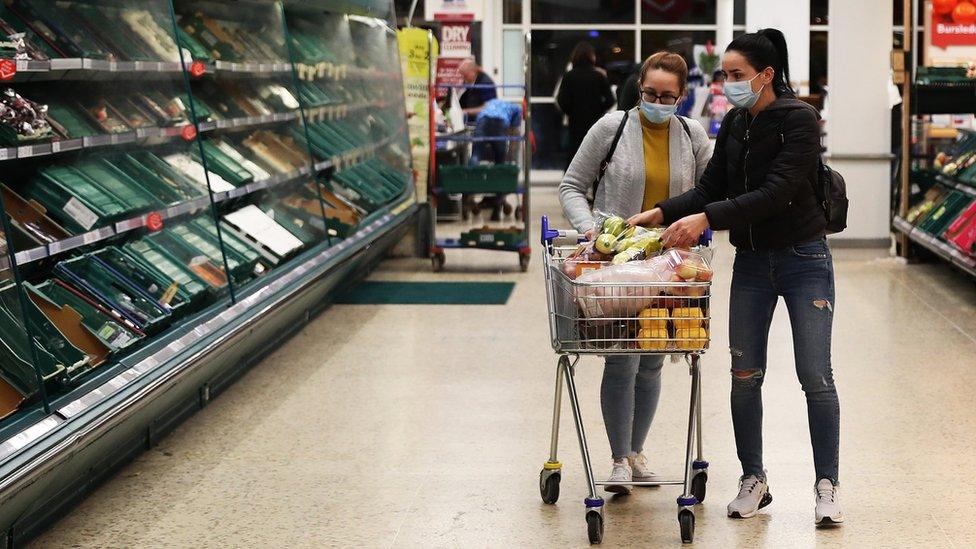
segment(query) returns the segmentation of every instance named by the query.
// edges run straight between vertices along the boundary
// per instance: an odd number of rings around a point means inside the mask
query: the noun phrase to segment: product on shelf
[[[26,200],[5,185],[1,185],[3,198],[6,213],[14,230],[13,236],[15,249],[23,249],[51,243],[69,237],[70,233],[47,216],[45,208],[36,202]]]
[[[224,216],[223,220],[245,237],[273,253],[277,258],[282,259],[289,256],[303,247],[302,241],[297,238],[259,208],[252,204]]]
[[[26,27],[14,16],[8,12],[5,6],[0,5],[0,34],[7,39],[0,41],[0,58],[22,60],[46,60],[50,57],[48,52],[37,42],[32,34],[26,31]]]
[[[92,254],[87,254],[82,256],[60,262],[55,266],[54,273],[65,282],[74,286],[86,293],[95,300],[116,311],[140,330],[149,334],[157,333],[166,327],[170,321],[171,308],[161,303],[137,283],[125,277]]]
[[[973,202],[964,210],[958,216],[945,231],[944,238],[963,253],[972,256],[976,256],[976,202]]]
[[[917,227],[923,231],[936,236],[941,236],[958,215],[972,204],[975,198],[972,196],[956,190],[950,190],[942,199],[939,203],[935,205],[929,213],[918,221]]]
[[[169,29],[168,14],[163,12],[155,13],[147,9],[136,9],[101,3],[74,2],[51,0],[11,0],[7,2],[10,10],[24,22],[28,28],[42,38],[58,57],[76,57],[122,61],[157,61],[180,62],[179,51]],[[4,21],[11,22],[12,17],[4,17]],[[36,47],[34,54],[43,53]]]
[[[212,290],[218,290],[227,286],[228,282],[227,275],[222,266],[222,260],[219,265],[209,256],[169,230],[165,230],[147,235],[142,239],[158,252],[174,259],[195,275],[198,279],[202,281]]]
[[[209,183],[210,190],[215,193],[230,191],[234,190],[236,186],[222,178],[219,174],[212,172],[208,174],[206,169],[201,162],[189,153],[174,153],[163,157],[166,162],[184,176],[198,185],[206,192]]]
[[[29,297],[47,314],[46,308],[52,304],[60,309],[73,311],[81,317],[81,324],[113,353],[128,348],[143,339],[146,335],[124,318],[96,302],[61,280],[53,278],[34,285],[26,282]]]
[[[6,88],[0,96],[0,140],[9,145],[17,145],[23,142],[34,141],[50,137],[52,133],[51,127],[47,120],[48,107],[37,103],[23,97],[11,88]]]

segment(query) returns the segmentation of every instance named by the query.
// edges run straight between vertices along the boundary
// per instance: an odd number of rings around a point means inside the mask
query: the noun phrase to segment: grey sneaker
[[[815,521],[817,525],[827,525],[840,524],[844,522],[844,515],[839,500],[838,487],[834,485],[831,480],[825,478],[818,481],[815,487],[816,499]]]
[[[657,476],[649,469],[646,458],[642,453],[627,458],[632,469],[632,477],[634,481],[643,481],[648,482],[657,480]]]
[[[627,458],[623,458],[618,460],[614,460],[612,472],[608,480],[611,483],[617,482],[624,483],[632,482],[633,478],[633,472],[631,467]],[[632,490],[631,486],[623,484],[608,484],[603,487],[606,491],[618,494],[630,494]]]
[[[769,505],[772,501],[772,497],[769,491],[768,484],[754,475],[740,477],[738,496],[727,506],[727,513],[730,518],[750,518],[756,515],[758,510]]]

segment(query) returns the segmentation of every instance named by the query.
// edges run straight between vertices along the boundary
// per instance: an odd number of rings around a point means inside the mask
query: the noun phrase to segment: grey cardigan
[[[630,117],[595,197],[594,210],[627,218],[640,212],[644,196],[645,171],[643,148],[643,134],[637,107],[625,112]],[[594,216],[590,209],[586,196],[599,172],[599,165],[608,152],[624,111],[616,111],[604,115],[587,133],[578,152],[572,161],[559,186],[560,201],[566,217],[578,231],[585,232],[595,225]],[[703,173],[712,155],[713,145],[699,121],[685,118],[691,133],[690,138],[675,115],[671,117],[669,133],[670,196],[675,196],[693,188]]]

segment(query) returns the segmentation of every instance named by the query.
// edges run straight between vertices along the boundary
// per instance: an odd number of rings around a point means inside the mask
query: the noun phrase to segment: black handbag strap
[[[597,179],[593,182],[593,190],[592,195],[594,201],[596,198],[597,190],[605,174],[612,159],[613,155],[621,137],[629,115],[629,111],[624,111],[624,115],[617,129],[610,148],[600,165]],[[689,139],[692,137],[690,129],[683,117],[677,115],[677,117]]]
[[[692,141],[692,144],[694,148],[694,142],[692,138],[691,131],[683,116],[678,115],[677,118],[681,124],[686,134]]]
[[[616,131],[614,138],[610,147],[599,167],[599,172],[597,177],[593,184],[593,191],[592,195],[594,200],[595,200],[598,187],[604,177],[621,137],[629,116],[629,111],[624,111],[622,119]]]

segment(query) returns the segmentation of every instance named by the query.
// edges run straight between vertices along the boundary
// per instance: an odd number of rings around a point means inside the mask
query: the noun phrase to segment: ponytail
[[[785,37],[781,31],[771,28],[766,28],[754,33],[740,35],[731,42],[725,51],[736,51],[743,55],[749,64],[757,71],[761,71],[768,67],[773,68],[774,72],[773,89],[777,96],[794,97],[795,93],[790,84],[788,51]]]

